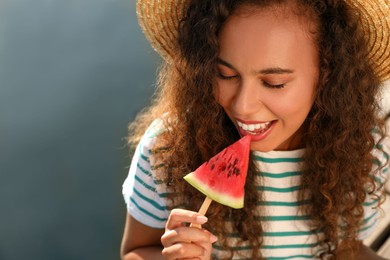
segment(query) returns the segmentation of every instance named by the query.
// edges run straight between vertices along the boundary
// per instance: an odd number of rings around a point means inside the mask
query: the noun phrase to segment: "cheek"
[[[230,86],[223,86],[223,84],[217,83],[216,82],[214,89],[213,95],[217,102],[218,103],[223,107],[227,107],[232,99],[234,95],[234,91],[232,87]]]
[[[300,91],[295,91],[278,100],[278,102],[271,102],[268,107],[275,114],[280,118],[286,121],[294,120],[295,121],[303,121],[306,117],[310,110],[314,102],[314,94],[311,90],[307,89]],[[305,92],[307,94],[301,94]]]

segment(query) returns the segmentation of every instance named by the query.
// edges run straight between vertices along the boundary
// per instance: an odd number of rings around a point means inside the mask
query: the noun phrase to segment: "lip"
[[[264,139],[270,134],[277,122],[277,120],[265,121],[249,121],[238,119],[236,120],[238,121],[245,124],[263,124],[261,123],[271,122],[271,123],[268,129],[264,132],[259,133],[255,133],[248,131],[245,130],[238,126],[237,127],[237,128],[239,132],[242,137],[248,135],[252,136],[251,137],[251,141],[260,141]]]

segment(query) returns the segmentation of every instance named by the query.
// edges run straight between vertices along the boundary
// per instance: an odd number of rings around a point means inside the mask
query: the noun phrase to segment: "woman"
[[[383,80],[389,77],[389,63],[388,42],[378,48],[380,38],[365,38],[368,29],[382,21],[387,26],[375,29],[388,34],[389,22],[385,20],[389,13],[389,6],[384,1],[379,9],[385,14],[377,14],[363,3],[330,0],[316,1],[292,0],[258,1],[169,1],[138,1],[138,15],[145,34],[166,62],[160,73],[157,95],[151,107],[139,116],[131,126],[130,143],[138,145],[123,192],[129,210],[122,245],[122,259],[311,259],[315,258],[332,259],[381,259],[360,242],[375,226],[382,188],[388,167],[389,148],[384,137],[384,122],[377,117],[378,107],[375,98]],[[245,207],[238,211],[214,203],[205,218],[196,212],[204,197],[181,178],[228,145],[245,135],[251,135],[251,160],[245,190]],[[189,223],[203,224],[203,229],[189,227]]]

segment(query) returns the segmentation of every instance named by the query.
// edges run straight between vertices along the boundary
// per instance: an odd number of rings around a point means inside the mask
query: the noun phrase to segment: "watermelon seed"
[[[219,168],[220,171],[225,171],[226,169],[226,165],[225,164],[221,164]]]

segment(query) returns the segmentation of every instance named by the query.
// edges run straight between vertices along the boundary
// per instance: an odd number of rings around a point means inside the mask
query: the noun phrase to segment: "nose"
[[[262,104],[259,91],[260,91],[259,86],[257,86],[255,80],[242,80],[234,98],[233,103],[233,108],[235,112],[239,115],[244,116],[253,114],[261,108]]]

